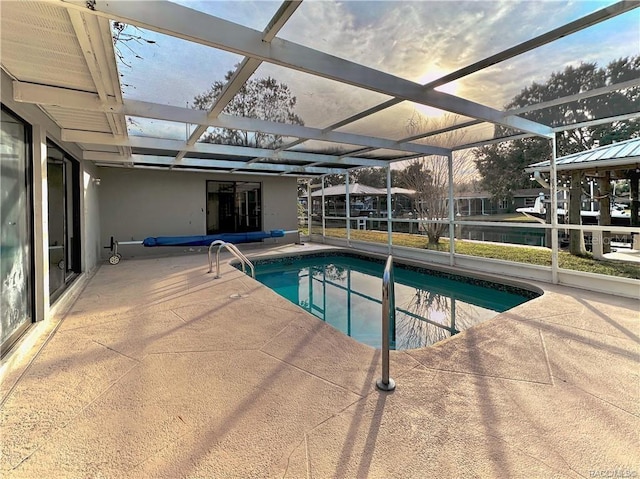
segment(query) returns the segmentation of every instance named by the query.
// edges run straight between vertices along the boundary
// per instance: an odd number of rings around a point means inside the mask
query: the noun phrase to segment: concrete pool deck
[[[546,294],[429,348],[391,354],[391,374],[398,386],[393,393],[381,393],[374,386],[380,374],[380,352],[350,339],[223,262],[221,279],[207,274],[206,254],[126,260],[116,266],[102,265],[40,346],[36,355],[27,355],[3,368],[0,472],[2,478],[333,478],[486,477],[491,478],[640,477],[640,319],[636,300],[541,284]],[[279,251],[311,248],[306,246],[275,247]]]

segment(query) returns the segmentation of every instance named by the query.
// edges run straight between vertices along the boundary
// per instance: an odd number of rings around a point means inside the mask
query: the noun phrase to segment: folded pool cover
[[[213,235],[180,236],[166,237],[148,237],[143,240],[143,245],[147,247],[164,246],[209,246],[213,241],[220,240],[231,243],[255,242],[260,241],[265,238],[275,237],[283,237],[285,233],[284,230],[271,230],[270,232],[266,232],[228,233]]]

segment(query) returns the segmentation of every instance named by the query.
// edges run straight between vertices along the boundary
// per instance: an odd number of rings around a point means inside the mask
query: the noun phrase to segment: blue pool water
[[[331,254],[325,255],[298,256],[294,259],[284,258],[256,262],[256,279],[293,303],[298,305],[356,340],[377,348],[381,347],[381,298],[383,263],[352,255]],[[411,349],[430,345],[535,297],[536,293],[514,287],[433,271],[401,266],[394,266],[396,321],[392,347],[396,349]]]

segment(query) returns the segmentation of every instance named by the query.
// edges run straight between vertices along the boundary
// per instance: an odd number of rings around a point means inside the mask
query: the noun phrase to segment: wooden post
[[[582,187],[581,182],[582,176],[582,172],[578,170],[571,172],[571,180],[569,204],[569,224],[574,225],[581,225],[581,203]],[[570,254],[581,256],[586,254],[583,232],[580,230],[572,230],[570,232]]]
[[[600,214],[599,225],[604,226],[611,225],[611,175],[610,171],[606,171],[603,178],[598,178],[599,199]],[[598,239],[601,239],[602,243],[602,248],[601,250],[603,254],[610,253],[611,249],[610,244],[611,236],[611,232],[602,232]],[[595,240],[595,234],[592,237],[592,245]],[[595,245],[593,245],[593,251],[595,251]]]
[[[640,190],[639,186],[640,180],[640,172],[637,168],[631,172],[629,176],[630,184],[631,202],[630,207],[631,213],[631,217],[630,226],[640,226],[639,214],[640,204]]]

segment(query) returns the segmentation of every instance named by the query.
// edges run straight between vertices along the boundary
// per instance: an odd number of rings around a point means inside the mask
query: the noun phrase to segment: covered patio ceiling
[[[581,123],[545,125],[525,118],[527,113],[640,85],[638,78],[510,111],[502,111],[501,106],[533,80],[512,61],[522,60],[521,65],[549,57],[549,51],[560,52],[557,64],[539,64],[537,82],[582,57],[587,61],[638,54],[638,1],[606,2],[583,2],[575,11],[554,2],[443,2],[374,2],[367,7],[363,2],[258,2],[259,10],[247,13],[244,2],[202,2],[183,5],[166,1],[49,1],[39,2],[2,2],[2,68],[13,80],[13,100],[39,105],[60,127],[62,140],[78,143],[85,159],[101,166],[151,168],[309,177],[345,172],[357,167],[385,167],[392,163],[429,155],[447,156],[456,151],[512,139],[536,136],[551,138],[555,132],[581,127]],[[285,80],[299,99],[306,126],[228,115],[222,111],[249,79],[267,75]],[[482,16],[501,13],[513,31],[502,39],[476,19],[479,57],[462,54],[437,76],[429,58],[456,41],[456,20],[463,26],[465,9],[499,8],[501,12],[473,11]],[[371,45],[398,41],[377,35],[375,12],[406,21],[398,12],[410,7],[413,31],[402,50],[407,57],[380,58]],[[283,136],[285,143],[273,149],[201,142],[210,126]],[[112,39],[114,20],[138,28],[141,52],[153,45],[158,49],[143,58],[131,49],[128,67],[119,64]],[[190,108],[187,102],[236,64],[234,73],[209,111]],[[420,45],[428,13],[451,22],[440,26],[442,42]],[[589,126],[639,117],[639,110],[589,120]],[[426,112],[421,131],[408,132],[405,126],[411,111]],[[426,82],[415,78],[417,50],[428,74]],[[326,37],[304,37],[305,31],[320,23]],[[269,14],[263,30],[255,26]],[[543,26],[536,24],[551,16],[552,23]],[[496,134],[496,125],[509,133]],[[203,74],[202,64],[210,65]],[[349,22],[340,19],[348,13]]]

